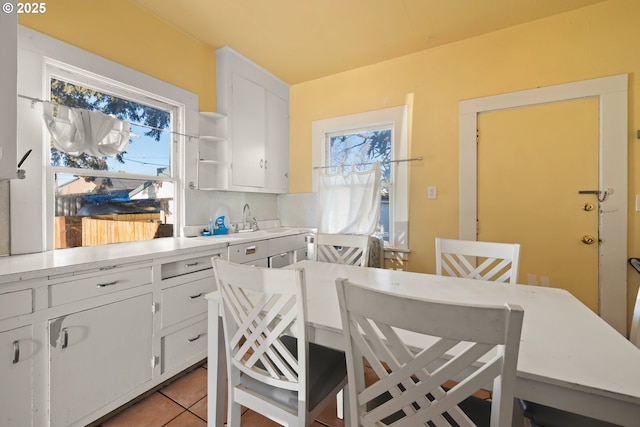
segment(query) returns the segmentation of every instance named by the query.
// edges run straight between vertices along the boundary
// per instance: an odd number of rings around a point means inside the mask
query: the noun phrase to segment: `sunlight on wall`
[[[111,0],[107,2],[91,1],[48,0],[45,14],[20,14],[19,24],[45,34],[167,82],[197,94],[201,111],[215,111],[216,104],[215,79],[215,53],[210,48],[168,25],[125,0]]]
[[[640,29],[634,17],[640,16],[640,3],[613,0],[568,13],[499,31],[475,38],[328,77],[296,85],[291,88],[291,193],[311,191],[311,122],[316,120],[404,104],[406,94],[414,93],[413,114],[411,157],[423,156],[425,161],[410,164],[410,255],[408,269],[414,271],[435,272],[434,243],[435,236],[458,237],[458,219],[459,101],[474,98],[624,73],[640,72],[640,55],[633,54],[634,41],[640,39]],[[637,142],[630,131],[629,156],[629,200],[635,200],[635,193],[640,193],[639,154],[636,148]],[[640,254],[640,216],[629,206],[629,257]],[[630,78],[629,129],[637,129],[640,125],[640,110],[634,107],[640,97],[640,83]],[[640,282],[640,275],[629,269],[628,292],[631,307]],[[438,199],[426,199],[427,186],[438,186]]]

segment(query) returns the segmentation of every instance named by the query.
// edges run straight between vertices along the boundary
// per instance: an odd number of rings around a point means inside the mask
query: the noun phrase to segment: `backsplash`
[[[286,194],[278,196],[277,203],[277,208],[278,216],[283,226],[317,228],[318,221],[317,212],[318,212],[317,193],[299,193],[295,194]]]
[[[277,195],[273,194],[253,193],[232,192],[187,190],[186,195],[185,219],[184,225],[194,225],[207,224],[211,215],[214,219],[222,215],[227,217],[229,222],[237,222],[242,221],[243,207],[247,202],[250,206],[251,215],[259,220],[272,219],[278,219]]]

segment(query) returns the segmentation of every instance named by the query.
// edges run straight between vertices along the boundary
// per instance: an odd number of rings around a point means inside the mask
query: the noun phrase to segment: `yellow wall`
[[[629,105],[629,200],[634,202],[636,193],[640,193],[640,169],[635,166],[640,160],[635,130],[640,128],[640,113],[635,106],[640,98],[640,86],[634,74],[640,70],[640,26],[636,20],[640,15],[640,1],[612,0],[590,7],[355,70],[293,86],[291,90],[291,193],[311,191],[311,123],[315,120],[403,104],[413,95],[413,121],[410,157],[423,156],[426,160],[411,165],[410,210],[410,244],[412,252],[408,269],[429,272],[434,270],[434,236],[456,237],[458,228],[458,104],[461,100],[623,73],[630,74]],[[215,111],[215,53],[209,48],[124,0],[99,1],[47,0],[47,13],[40,15],[20,15],[20,24],[69,43],[198,94],[201,111]],[[640,215],[633,210],[634,204],[629,205],[629,256],[640,256]],[[640,282],[640,275],[629,269],[629,292],[631,305]],[[426,200],[426,186],[438,186],[438,199]]]
[[[125,0],[93,1],[63,0],[47,0],[46,5],[47,9],[44,14],[21,14],[19,18],[20,24],[111,60],[197,94],[201,111],[215,111],[216,104],[215,81],[215,54],[212,49],[179,31]]]
[[[315,120],[404,104],[408,94],[413,94],[413,121],[410,157],[424,156],[425,161],[410,166],[410,228],[409,241],[412,252],[408,266],[411,271],[433,272],[435,268],[434,253],[434,237],[458,237],[458,147],[459,101],[474,98],[624,73],[630,74],[629,105],[629,200],[635,201],[635,193],[640,193],[640,155],[634,129],[640,128],[640,111],[636,106],[640,98],[640,84],[636,75],[640,70],[640,2],[613,0],[586,8],[475,38],[324,78],[296,85],[291,88],[291,193],[311,191],[311,123]],[[640,256],[640,214],[634,211],[634,203],[629,208],[629,256]],[[640,275],[628,269],[630,307],[640,282]],[[426,200],[427,186],[438,186],[438,199]]]

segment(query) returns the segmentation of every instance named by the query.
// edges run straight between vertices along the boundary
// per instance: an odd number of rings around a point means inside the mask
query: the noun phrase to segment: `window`
[[[132,241],[175,236],[174,227],[176,223],[176,169],[174,165],[177,155],[173,151],[175,119],[177,107],[121,84],[81,73],[77,70],[67,70],[58,66],[48,66],[48,78],[50,98],[54,106],[61,105],[86,110],[99,111],[131,123],[129,147],[113,156],[97,157],[84,153],[73,155],[60,151],[51,143],[47,177],[53,181],[54,249]]]
[[[342,167],[342,173],[347,174],[354,170],[370,170],[375,162],[380,162],[381,174],[381,199],[380,216],[378,230],[385,241],[389,242],[390,204],[393,200],[392,173],[393,163],[389,162],[391,159],[393,135],[391,126],[385,126],[326,133],[325,138],[325,153],[324,166],[330,166],[330,173],[337,173],[338,167]]]
[[[385,109],[316,121],[312,125],[313,165],[319,167],[330,167],[333,173],[339,165],[343,167],[343,173],[349,173],[354,166],[357,170],[370,169],[373,162],[381,161],[381,200],[380,227],[387,245],[400,248],[408,248],[407,236],[408,214],[408,176],[406,163],[397,163],[393,161],[407,158],[407,133],[406,106]],[[314,173],[314,191],[317,188]]]

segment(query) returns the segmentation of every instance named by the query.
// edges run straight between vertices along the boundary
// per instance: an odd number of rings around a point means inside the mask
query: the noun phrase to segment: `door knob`
[[[591,244],[595,243],[595,239],[593,236],[589,235],[584,235],[581,240],[585,244],[591,245]]]

